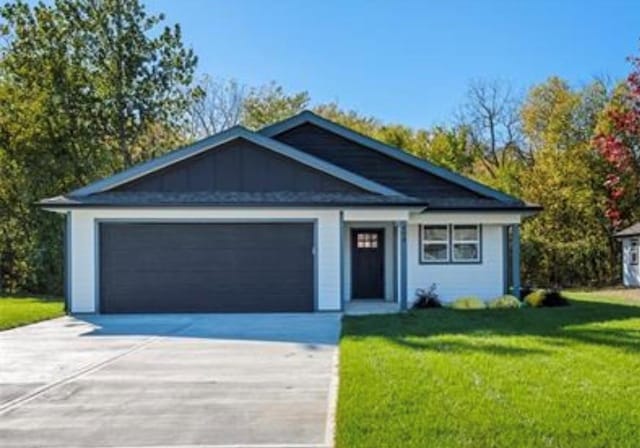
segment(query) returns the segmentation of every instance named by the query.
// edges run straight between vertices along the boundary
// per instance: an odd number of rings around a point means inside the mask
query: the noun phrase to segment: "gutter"
[[[351,207],[358,208],[405,208],[409,207],[424,210],[424,204],[412,202],[392,203],[359,203],[355,204],[351,203],[336,202],[334,203],[231,203],[217,204],[197,203],[173,204],[164,203],[154,204],[150,203],[144,204],[58,204],[36,203],[36,205],[48,211],[59,212],[76,209],[118,209],[123,208],[127,209],[142,208],[147,209],[151,208],[170,209],[195,208],[294,208],[298,207],[321,208]]]

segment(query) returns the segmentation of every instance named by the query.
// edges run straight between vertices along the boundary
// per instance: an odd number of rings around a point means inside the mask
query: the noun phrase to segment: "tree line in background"
[[[180,26],[166,26],[164,16],[149,14],[139,0],[57,0],[52,3],[30,6],[18,0],[0,7],[0,273],[0,290],[62,293],[63,218],[36,208],[35,201],[72,189],[199,138],[240,123],[254,130],[312,106],[308,92],[287,92],[275,83],[255,87],[207,76],[194,80],[197,58],[183,43]],[[329,103],[311,107],[317,114],[543,207],[545,211],[525,221],[522,231],[523,282],[539,286],[578,286],[611,284],[619,279],[619,248],[612,236],[617,229],[640,219],[640,59],[631,57],[631,73],[627,80],[612,83],[598,78],[578,88],[555,76],[532,88],[524,95],[517,95],[507,82],[478,80],[470,83],[464,102],[450,124],[421,130],[387,122]]]

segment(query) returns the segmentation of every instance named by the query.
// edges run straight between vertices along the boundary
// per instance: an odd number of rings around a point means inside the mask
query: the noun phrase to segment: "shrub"
[[[488,308],[498,309],[515,308],[519,308],[521,305],[520,301],[514,296],[510,295],[503,295],[492,300],[487,303]]]
[[[551,307],[568,306],[570,302],[562,295],[560,291],[556,289],[547,290],[545,294],[545,298],[543,302],[543,306],[547,307]]]
[[[544,302],[545,294],[544,290],[539,289],[532,292],[525,296],[524,300],[526,304],[532,307],[542,307]]]
[[[437,293],[435,291],[437,286],[434,282],[429,289],[417,289],[415,293],[416,299],[412,307],[415,309],[434,308],[438,308],[442,306]]]
[[[453,301],[450,306],[454,309],[469,310],[474,310],[485,309],[486,305],[480,298],[473,296],[467,296],[465,297],[461,297]]]
[[[554,289],[548,290],[539,289],[527,295],[524,300],[529,305],[533,307],[552,307],[565,306],[569,305],[568,300],[562,295],[560,291]]]

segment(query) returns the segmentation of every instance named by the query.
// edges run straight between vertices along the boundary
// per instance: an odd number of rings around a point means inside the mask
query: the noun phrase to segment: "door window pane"
[[[378,248],[378,233],[357,233],[356,247],[360,249],[373,249]]]

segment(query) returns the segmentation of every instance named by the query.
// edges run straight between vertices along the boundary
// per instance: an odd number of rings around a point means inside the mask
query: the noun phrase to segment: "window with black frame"
[[[449,261],[449,225],[425,225],[422,229],[421,263],[441,263]]]
[[[480,225],[452,225],[452,261],[457,262],[476,262],[480,261]]]
[[[425,264],[432,263],[477,263],[481,261],[481,226],[476,224],[454,224],[452,225],[442,224],[436,225],[423,225],[421,228],[421,237],[420,262]]]

